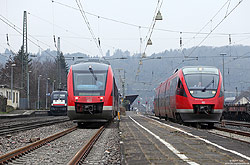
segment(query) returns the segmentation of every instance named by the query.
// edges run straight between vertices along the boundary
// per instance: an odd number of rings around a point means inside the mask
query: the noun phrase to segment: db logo
[[[205,104],[205,101],[202,101],[202,104]]]
[[[85,101],[89,102],[92,102],[92,98],[90,97],[85,98],[88,99]]]

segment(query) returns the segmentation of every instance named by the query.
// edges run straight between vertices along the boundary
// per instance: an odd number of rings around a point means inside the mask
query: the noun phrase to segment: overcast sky
[[[54,4],[51,0],[0,0],[0,18],[6,18],[18,27],[22,28],[23,10],[29,12],[28,17],[28,34],[35,38],[30,38],[43,49],[57,50],[54,45],[53,34],[57,37],[61,37],[61,50],[65,53],[81,52],[91,55],[98,55],[99,52],[95,43],[92,38],[84,20],[78,8],[76,1],[72,0],[55,0]],[[199,32],[208,22],[208,25],[201,31],[208,34],[237,4],[240,0],[164,0],[160,10],[163,17],[163,21],[156,21],[155,27],[151,38],[153,45],[147,47],[146,54],[149,55],[171,49],[180,49],[179,39],[180,37],[180,32],[182,32],[183,44],[183,48],[189,48],[197,45],[207,36],[203,34],[195,36],[195,32]],[[144,41],[149,29],[139,27],[148,27],[151,25],[158,0],[82,0],[81,3],[85,12],[91,13],[100,16],[100,18],[87,14],[86,15],[90,23],[91,28],[95,36],[100,38],[102,49],[104,53],[108,50],[112,52],[116,49],[128,50],[132,53],[140,53],[140,35]],[[229,34],[231,34],[232,41],[232,45],[236,45],[241,44],[246,45],[250,45],[250,23],[249,19],[250,13],[250,0],[243,0],[241,4],[225,19],[201,45],[212,46],[223,46],[229,44]],[[0,20],[0,52],[3,52],[5,48],[9,48],[6,42],[6,35],[8,33],[10,46],[14,51],[18,51],[22,43],[22,36]],[[38,47],[30,42],[28,42],[28,46],[29,52],[36,53],[40,50]],[[137,26],[128,25],[104,19],[102,17],[135,25]],[[228,2],[215,18],[213,18],[226,2]],[[143,51],[145,47],[145,42],[143,42],[141,48]],[[63,5],[72,6],[67,7]]]

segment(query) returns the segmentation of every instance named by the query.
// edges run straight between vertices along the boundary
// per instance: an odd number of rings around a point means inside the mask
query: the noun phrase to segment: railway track
[[[26,154],[30,153],[32,154],[36,149],[40,148],[46,144],[51,142],[64,136],[78,129],[76,128],[78,127],[73,127],[71,128],[66,130],[58,133],[49,137],[43,139],[33,143],[29,145],[13,151],[2,156],[0,156],[0,164],[6,164],[11,162],[15,164],[16,163],[12,161],[18,161],[19,158],[24,157],[24,159],[26,159],[25,156]],[[82,163],[87,156],[88,154],[91,150],[93,146],[100,136],[104,130],[105,128],[105,126],[103,126],[99,128],[89,141],[84,144],[87,144],[83,146],[75,155],[68,164],[77,164]]]
[[[236,129],[231,129],[219,127],[213,127],[217,130],[222,131],[230,133],[232,133],[243,136],[248,137],[250,137],[250,132],[235,130]]]
[[[14,124],[15,125],[1,126],[0,129],[0,136],[3,135],[17,132],[22,131],[28,130],[41,127],[44,126],[46,126],[59,123],[70,121],[68,118],[65,118],[61,119],[55,119],[43,121],[37,121],[28,123]]]
[[[89,141],[85,146],[83,146],[81,150],[73,157],[69,163],[69,165],[73,165],[77,164],[81,163],[79,164],[83,163],[84,160],[87,156],[91,149],[102,133],[104,131],[105,127],[103,125]]]
[[[237,126],[241,127],[245,127],[250,128],[250,123],[243,122],[233,121],[225,120],[223,121],[219,124],[226,125]]]
[[[47,143],[52,141],[65,135],[77,129],[77,127],[73,127],[71,128],[66,130],[53,135],[38,141],[33,143],[29,145],[13,151],[2,156],[0,156],[0,164],[5,164],[12,161],[13,160],[17,159],[30,152],[38,148],[39,148]]]

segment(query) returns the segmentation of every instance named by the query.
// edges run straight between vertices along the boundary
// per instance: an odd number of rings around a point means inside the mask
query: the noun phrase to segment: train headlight
[[[215,94],[216,92],[217,91],[212,91],[212,94]]]
[[[78,99],[78,97],[75,97],[76,102]]]
[[[193,92],[195,91],[190,91],[191,94],[195,93]]]

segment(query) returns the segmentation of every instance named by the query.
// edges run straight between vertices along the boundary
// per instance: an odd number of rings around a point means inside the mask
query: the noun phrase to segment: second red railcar
[[[154,109],[156,117],[165,118],[172,118],[178,122],[191,123],[206,123],[210,126],[213,126],[214,123],[219,122],[223,111],[224,103],[224,93],[222,83],[222,77],[220,72],[218,68],[206,66],[190,66],[188,67],[184,67],[177,71],[169,78],[164,82],[159,85],[156,89],[156,93],[154,101]]]

